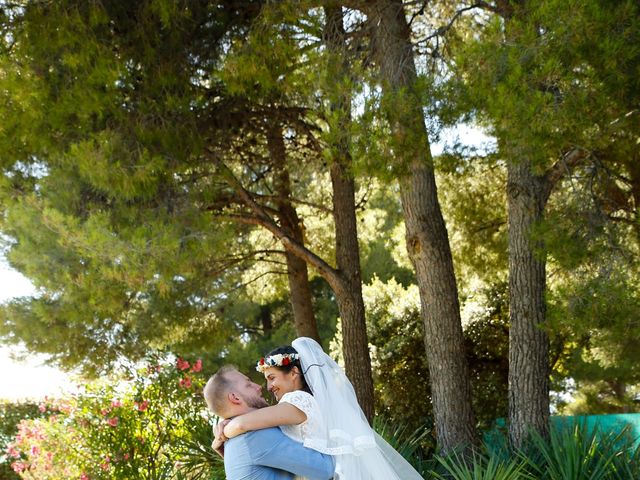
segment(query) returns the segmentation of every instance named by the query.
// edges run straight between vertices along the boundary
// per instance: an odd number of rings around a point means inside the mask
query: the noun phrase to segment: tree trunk
[[[336,144],[331,145],[334,156],[330,170],[333,193],[333,213],[335,225],[336,251],[336,265],[347,286],[347,295],[336,296],[341,318],[343,342],[343,352],[346,374],[354,386],[359,403],[370,423],[374,414],[374,393],[363,300],[355,202],[355,182],[348,169],[352,162],[349,150],[349,140],[348,135],[350,119],[350,91],[340,83],[348,74],[345,62],[345,34],[341,7],[325,7],[326,21],[324,37],[329,56],[329,72],[336,74],[332,77],[334,83],[328,87],[332,113],[339,117],[338,124],[332,127],[340,131],[334,133],[333,137],[337,139]]]
[[[278,210],[278,216],[282,229],[291,237],[300,243],[304,244],[301,222],[294,207],[291,202],[291,186],[289,174],[286,163],[286,151],[281,128],[275,124],[270,130],[267,138],[269,150],[275,170],[275,182]],[[317,325],[313,309],[312,296],[308,275],[308,269],[305,260],[285,249],[285,255],[287,266],[287,273],[290,295],[290,302],[292,307],[295,327],[297,335],[311,338],[320,341]]]
[[[418,97],[412,95],[417,77],[409,31],[401,0],[381,0],[370,3],[375,38],[376,60],[379,64],[389,107],[388,115],[390,120],[396,157],[394,161],[398,172],[402,205],[406,226],[406,239],[408,252],[415,269],[419,288],[425,332],[425,344],[432,387],[432,397],[438,445],[445,451],[476,444],[475,420],[472,409],[471,390],[461,325],[458,296],[448,235],[438,200],[435,178],[424,119]]]
[[[550,190],[544,177],[534,175],[530,162],[509,162],[507,179],[509,250],[509,291],[510,305],[509,366],[509,436],[513,446],[521,447],[532,429],[545,436],[549,430],[549,352],[549,341],[547,333],[542,327],[546,314],[546,308],[544,295],[546,286],[545,265],[541,244],[535,244],[531,238],[532,228],[541,218]]]

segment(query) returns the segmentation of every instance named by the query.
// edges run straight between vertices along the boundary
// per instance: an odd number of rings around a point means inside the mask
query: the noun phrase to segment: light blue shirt
[[[308,448],[286,436],[279,428],[269,428],[250,432],[238,436],[227,441],[224,446],[224,456],[225,472],[228,480],[291,480],[296,475],[308,478],[310,480],[328,480],[333,478],[335,467],[333,457],[329,456]]]

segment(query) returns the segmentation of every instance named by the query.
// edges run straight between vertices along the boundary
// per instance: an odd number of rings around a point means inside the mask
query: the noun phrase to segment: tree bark
[[[348,295],[336,297],[341,317],[343,344],[343,352],[346,374],[354,386],[358,400],[367,419],[371,422],[374,415],[374,393],[362,290],[361,271],[357,228],[354,179],[348,171],[352,161],[349,149],[350,100],[350,91],[341,84],[341,80],[347,77],[348,73],[345,56],[346,45],[342,9],[338,7],[325,7],[326,20],[324,38],[329,57],[329,72],[333,73],[334,83],[327,86],[331,112],[339,118],[338,124],[332,127],[338,130],[332,134],[337,140],[331,147],[333,155],[330,171],[333,194],[333,213],[335,225],[336,251],[336,265],[347,286]]]
[[[507,195],[508,200],[509,266],[510,329],[509,340],[509,435],[512,445],[516,447],[522,446],[532,429],[542,435],[547,435],[549,431],[549,341],[547,333],[542,327],[546,317],[545,291],[546,285],[545,259],[541,250],[542,244],[533,243],[531,236],[533,226],[541,220],[550,189],[544,177],[534,175],[530,161],[508,162]]]
[[[270,129],[267,139],[268,147],[275,170],[275,187],[277,196],[278,216],[281,226],[285,232],[299,243],[304,244],[303,232],[301,226],[301,221],[291,201],[291,184],[286,159],[286,150],[282,134],[282,128],[278,125],[273,125]],[[320,342],[316,319],[313,310],[312,295],[309,280],[307,264],[303,259],[289,251],[285,250],[290,298],[297,335],[312,338]]]
[[[438,445],[445,451],[468,447],[476,442],[475,418],[472,409],[471,390],[462,331],[456,282],[447,231],[438,200],[435,178],[427,133],[419,99],[412,95],[417,76],[409,30],[401,0],[379,0],[370,2],[369,12],[373,20],[375,57],[380,69],[386,95],[390,105],[388,113],[392,130],[402,205],[405,219],[407,249],[415,270],[420,293],[422,312],[425,330],[425,344],[432,387],[432,397]]]

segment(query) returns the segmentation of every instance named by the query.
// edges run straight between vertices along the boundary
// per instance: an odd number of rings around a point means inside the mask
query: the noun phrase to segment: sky
[[[44,356],[30,355],[26,361],[16,361],[11,358],[12,352],[20,352],[18,348],[6,346],[0,342],[0,369],[3,373],[0,385],[0,399],[6,399],[11,401],[28,399],[36,401],[46,396],[55,397],[64,392],[72,391],[75,384],[69,376],[53,367],[43,366]],[[10,268],[1,256],[0,259],[0,303],[15,297],[33,294],[35,290],[32,284],[18,272]]]

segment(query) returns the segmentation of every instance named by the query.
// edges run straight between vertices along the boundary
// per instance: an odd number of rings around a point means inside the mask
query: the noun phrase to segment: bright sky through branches
[[[0,399],[14,400],[21,399],[40,399],[46,395],[55,396],[63,390],[68,391],[73,388],[73,383],[67,375],[57,369],[43,365],[44,356],[31,355],[26,361],[16,361],[11,358],[11,352],[19,350],[0,344],[0,369],[3,373],[3,380],[0,384]],[[4,260],[0,257],[0,303],[15,297],[29,295],[34,293],[34,288],[27,278],[9,267]]]

